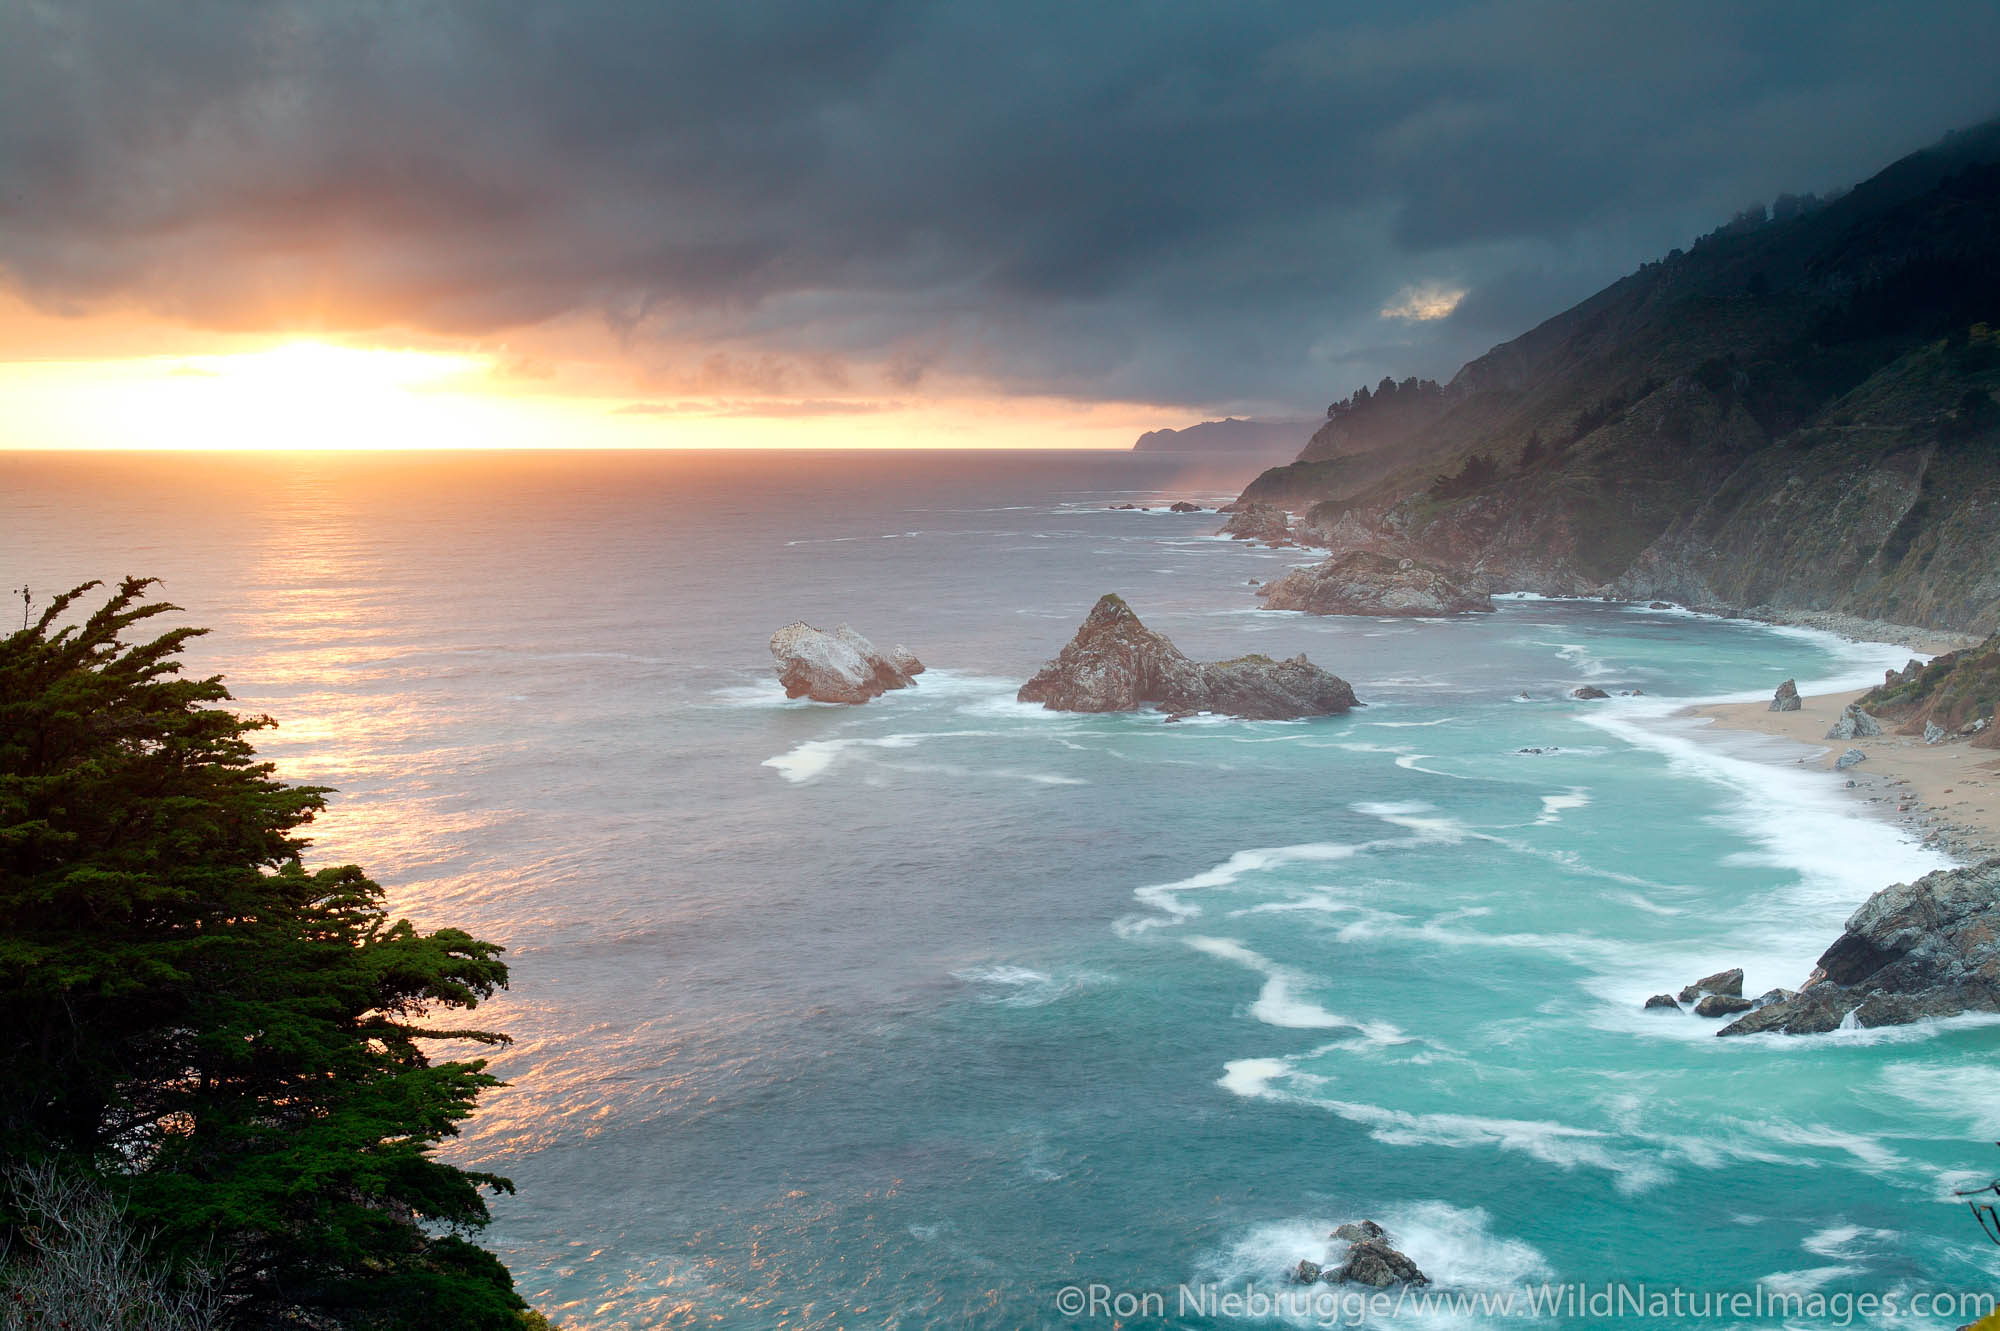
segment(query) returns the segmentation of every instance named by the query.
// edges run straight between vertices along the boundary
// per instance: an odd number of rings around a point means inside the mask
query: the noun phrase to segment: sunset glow
[[[1124,448],[1171,409],[1152,404],[983,395],[970,386],[911,398],[746,397],[738,393],[655,393],[621,368],[582,360],[560,376],[492,351],[349,345],[314,339],[289,339],[259,348],[205,353],[9,361],[0,364],[0,411],[9,423],[9,446],[29,449],[340,450],[507,448]]]

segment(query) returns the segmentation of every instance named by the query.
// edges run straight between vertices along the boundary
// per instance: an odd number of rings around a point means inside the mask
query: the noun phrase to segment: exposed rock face
[[[1765,1004],[1718,1032],[1721,1036],[1764,1032],[1813,1033],[1834,1030],[1850,1017],[1860,1026],[1873,1027],[1970,1012],[2000,1011],[2000,857],[1973,866],[1935,872],[1909,884],[1896,884],[1873,895],[1847,922],[1843,935],[1823,953],[1812,978],[1794,995]]]
[[[1840,717],[1827,733],[1825,738],[1845,740],[1861,737],[1879,736],[1883,731],[1874,718],[1855,704],[1850,703],[1843,711]]]
[[[1684,1003],[1694,1002],[1701,994],[1718,994],[1737,997],[1741,997],[1744,974],[1740,968],[1733,968],[1704,977],[1683,988],[1679,994],[1679,1002]]]
[[[1739,996],[1711,993],[1702,997],[1694,1009],[1696,1015],[1709,1018],[1749,1011],[1754,1006],[1752,1001]]]
[[[1608,692],[1595,686],[1585,685],[1572,690],[1571,697],[1581,700],[1592,700],[1605,699],[1610,696]]]
[[[1857,748],[1848,748],[1836,760],[1834,766],[1836,770],[1846,770],[1867,760],[1867,756],[1865,752]]]
[[[1401,1284],[1424,1286],[1432,1283],[1408,1256],[1390,1246],[1383,1239],[1365,1239],[1354,1243],[1349,1249],[1345,1263],[1334,1276],[1340,1283],[1356,1283],[1378,1288]]]
[[[1924,723],[1924,742],[1929,745],[1933,745],[1944,742],[1950,737],[1949,732],[1927,718]]]
[[[1645,1010],[1668,1009],[1676,1011],[1680,1010],[1679,1004],[1672,995],[1664,994],[1657,994],[1648,998],[1643,1006]]]
[[[1303,655],[1282,662],[1255,655],[1218,663],[1192,662],[1165,637],[1146,628],[1120,596],[1102,596],[1070,643],[1017,693],[1020,701],[1039,702],[1051,710],[1090,712],[1129,711],[1151,704],[1171,713],[1219,712],[1251,719],[1281,719],[1340,714],[1357,704],[1348,683],[1310,664]]]
[[[1794,679],[1787,679],[1778,687],[1768,708],[1772,712],[1789,712],[1801,710],[1802,702]]]
[[[1275,546],[1293,545],[1288,513],[1277,505],[1255,502],[1238,502],[1218,533],[1239,540],[1259,540]]]
[[[1431,1281],[1408,1256],[1391,1246],[1384,1228],[1372,1220],[1343,1223],[1332,1231],[1328,1238],[1349,1244],[1343,1259],[1324,1266],[1304,1259],[1287,1273],[1296,1283],[1309,1283],[1317,1277],[1328,1283],[1354,1283],[1380,1288],[1401,1284],[1417,1286],[1429,1285]]]
[[[1186,501],[1177,501],[1169,506],[1169,511],[1182,514],[1203,512],[1202,506]]]
[[[802,622],[793,622],[771,635],[770,648],[778,676],[789,697],[807,696],[817,701],[855,704],[865,702],[887,690],[908,687],[925,667],[905,646],[897,645],[885,654],[844,623],[829,633]]]
[[[1435,616],[1495,610],[1489,595],[1457,585],[1434,567],[1365,550],[1356,550],[1335,556],[1309,568],[1298,569],[1268,585],[1266,609],[1297,610],[1320,615]]]

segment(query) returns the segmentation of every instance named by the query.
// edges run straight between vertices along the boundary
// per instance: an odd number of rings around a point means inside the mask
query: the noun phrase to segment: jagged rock
[[[1351,1242],[1386,1238],[1386,1232],[1378,1223],[1365,1219],[1360,1221],[1343,1223],[1335,1228],[1329,1235],[1330,1239]]]
[[[1825,739],[1845,739],[1878,736],[1883,732],[1874,718],[1860,708],[1858,704],[1850,703],[1844,709],[1841,716],[1827,733]]]
[[[1246,502],[1236,506],[1218,533],[1239,540],[1259,540],[1275,546],[1293,545],[1288,514],[1284,509],[1272,504],[1257,502]]]
[[[1266,602],[1267,609],[1302,611],[1318,615],[1434,616],[1495,610],[1489,595],[1459,586],[1434,567],[1365,550],[1352,550],[1290,573],[1270,585]]]
[[[1836,760],[1834,766],[1836,770],[1845,770],[1867,760],[1867,754],[1858,748],[1848,748]]]
[[[1608,692],[1595,686],[1585,685],[1572,690],[1571,697],[1581,700],[1590,700],[1605,699],[1610,696]]]
[[[1768,708],[1772,712],[1790,712],[1800,710],[1802,703],[1795,680],[1789,678],[1778,687]]]
[[[773,634],[769,644],[776,671],[788,697],[809,697],[817,701],[859,704],[890,690],[909,686],[925,667],[901,644],[885,655],[845,623],[830,632],[796,621]]]
[[[1200,505],[1185,501],[1177,501],[1169,506],[1169,511],[1176,513],[1198,513],[1204,511]]]
[[[1717,1033],[1726,1036],[1772,1031],[1797,1034],[1832,1031],[1850,1017],[1858,1026],[1873,1027],[1974,1012],[2000,1011],[2000,857],[1976,865],[1931,873],[1911,884],[1895,884],[1876,893],[1848,919],[1843,934],[1822,955],[1812,977],[1794,996],[1756,1009]]]
[[[1321,1264],[1302,1258],[1290,1274],[1292,1281],[1299,1284],[1311,1284],[1320,1280],[1322,1271]]]
[[[1654,601],[1650,603],[1649,608],[1655,610],[1671,609],[1676,608],[1672,603],[1663,601]]]
[[[1731,968],[1702,978],[1683,988],[1679,994],[1679,1002],[1684,1003],[1694,1002],[1700,995],[1710,993],[1741,997],[1744,973],[1740,968]]]
[[[1648,998],[1643,1006],[1645,1010],[1663,1009],[1680,1010],[1680,1006],[1673,996],[1666,994],[1657,994]]]
[[[1341,714],[1358,704],[1348,683],[1313,665],[1302,655],[1281,662],[1256,654],[1225,662],[1199,663],[1187,658],[1164,636],[1147,629],[1121,597],[1107,594],[1098,601],[1070,643],[1017,693],[1021,702],[1039,702],[1051,710],[1090,712],[1128,711],[1151,705],[1170,713],[1218,712],[1250,719],[1282,719]]]
[[[1779,987],[1774,987],[1752,1001],[1752,1009],[1760,1009],[1774,1003],[1788,1000],[1796,996],[1795,991]]]
[[[1988,717],[1975,719],[1964,724],[1960,729],[1960,734],[1967,735],[1977,734],[1985,730],[1993,718]]]
[[[1381,1289],[1398,1284],[1418,1286],[1430,1285],[1430,1280],[1407,1255],[1389,1246],[1383,1239],[1371,1238],[1354,1242],[1349,1249],[1345,1262],[1330,1278],[1342,1283],[1356,1283]]]
[[[1695,1007],[1695,1015],[1703,1017],[1716,1017],[1750,1011],[1754,1005],[1751,1001],[1740,996],[1711,993],[1702,997]]]
[[[1934,745],[1945,741],[1950,737],[1949,732],[1934,722],[1927,719],[1924,726],[1924,742],[1929,745]]]

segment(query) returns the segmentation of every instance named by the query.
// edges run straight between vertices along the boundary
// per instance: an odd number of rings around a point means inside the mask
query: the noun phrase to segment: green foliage
[[[1438,476],[1429,488],[1428,494],[1433,500],[1445,501],[1473,494],[1496,481],[1500,474],[1500,466],[1490,454],[1476,453],[1466,459],[1460,470],[1454,474]]]
[[[275,1323],[302,1309],[334,1324],[361,1327],[518,1327],[522,1305],[500,1263],[458,1236],[488,1221],[482,1189],[512,1190],[505,1178],[460,1170],[431,1155],[496,1082],[479,1059],[431,1061],[425,1049],[436,1038],[499,1044],[495,1032],[428,1029],[433,1011],[471,1008],[507,983],[499,947],[452,928],[426,934],[385,914],[381,889],[353,865],[306,871],[298,831],[324,806],[324,789],[280,783],[248,738],[272,721],[230,713],[220,679],[183,680],[176,656],[197,630],[183,628],[134,646],[127,633],[173,606],[145,599],[150,580],[129,579],[79,625],[60,624],[90,583],[58,598],[35,624],[0,641],[0,1004],[17,1036],[0,1048],[0,1147],[11,1160],[60,1160],[105,1176],[169,1253],[221,1253],[234,1317],[243,1325]]]

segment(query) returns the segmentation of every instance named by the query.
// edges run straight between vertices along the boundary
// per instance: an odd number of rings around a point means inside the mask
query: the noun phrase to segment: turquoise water
[[[289,776],[342,788],[316,853],[365,863],[420,922],[460,924],[510,945],[515,988],[489,1019],[516,1034],[496,1093],[454,1151],[518,1180],[489,1235],[533,1301],[573,1328],[1312,1324],[1327,1312],[1183,1313],[1179,1288],[1268,1292],[1343,1219],[1376,1217],[1450,1296],[1566,1282],[1894,1296],[1995,1289],[2000,1262],[1950,1190],[2000,1173],[1994,1024],[1720,1042],[1698,1018],[1640,1012],[1645,996],[1741,964],[1751,992],[1796,983],[1868,892],[1942,864],[1768,740],[1715,736],[1669,714],[1690,699],[1867,681],[1907,652],[1622,605],[1506,600],[1497,614],[1447,623],[1313,618],[1259,611],[1246,585],[1298,558],[1211,539],[1214,517],[1107,511],[1111,501],[1226,495],[1242,476],[1184,473],[1171,457],[607,457],[0,460],[0,547],[12,586],[156,571],[209,636],[197,661],[284,724],[268,747]],[[1368,706],[1345,718],[1293,723],[1060,716],[1013,703],[1013,691],[1109,589],[1195,656],[1305,652],[1350,680]],[[795,616],[909,644],[933,666],[916,688],[854,710],[783,700],[763,640]],[[1613,1324],[1603,1313],[1531,1317],[1409,1306],[1360,1318],[1377,1325]],[[1160,1297],[1125,1318],[1067,1310],[1064,1289]],[[1835,1325],[1838,1316],[1633,1317],[1652,1325]],[[1855,1324],[1959,1326],[1958,1310]],[[1644,695],[1573,702],[1580,682]]]

